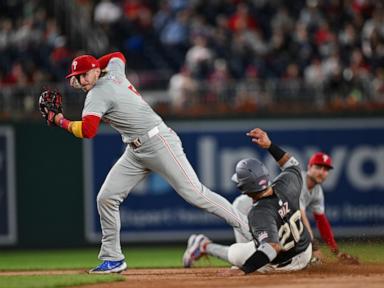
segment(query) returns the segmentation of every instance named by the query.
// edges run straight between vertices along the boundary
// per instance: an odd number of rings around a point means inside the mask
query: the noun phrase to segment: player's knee
[[[100,192],[97,196],[97,205],[102,207],[111,205],[115,200],[113,199],[112,195],[111,195],[105,191],[100,191]]]
[[[228,252],[228,259],[230,263],[238,267],[242,267],[244,264],[248,259],[248,258],[252,256],[256,250],[255,243],[252,241],[249,242],[245,243],[236,243],[230,246]]]
[[[241,195],[237,197],[232,204],[233,207],[238,211],[245,215],[247,215],[249,211],[252,206],[252,200],[249,196],[245,195]]]

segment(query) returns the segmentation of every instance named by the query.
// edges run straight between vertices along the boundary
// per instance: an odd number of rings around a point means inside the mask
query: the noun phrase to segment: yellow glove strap
[[[82,129],[82,121],[71,121],[69,128],[69,131],[74,134],[74,136],[78,137],[79,138],[83,138]]]

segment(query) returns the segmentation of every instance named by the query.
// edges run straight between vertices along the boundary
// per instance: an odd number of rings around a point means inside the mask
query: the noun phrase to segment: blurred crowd
[[[52,14],[48,16],[46,3],[39,3],[42,1],[6,1],[2,0],[0,3],[0,85],[7,86],[13,85],[24,86],[40,82],[44,80],[51,81],[59,81],[65,65],[69,64],[67,59],[71,56],[69,50],[66,46],[66,39],[58,27],[57,23]]]
[[[67,0],[84,13],[68,21],[88,21],[91,29],[75,35],[66,21],[60,21],[55,6],[59,1],[32,0],[28,1],[0,0],[0,86],[27,85],[44,82],[61,82],[68,70],[71,59],[85,50],[98,56],[108,52],[120,50],[126,55],[129,70],[135,71],[142,89],[148,88],[159,79],[165,80],[158,88],[167,89],[174,109],[184,109],[192,106],[204,96],[203,105],[223,101],[242,108],[266,104],[271,101],[271,94],[275,95],[273,100],[289,97],[311,100],[320,105],[330,101],[334,105],[354,105],[361,102],[384,103],[384,6],[382,1],[368,0],[251,0],[247,1],[233,0],[165,0],[159,1],[141,0],[103,0],[99,1],[81,0]],[[98,34],[98,44],[92,45],[92,38],[88,47],[79,47],[82,38],[88,38],[92,31]],[[318,98],[314,97],[319,93],[324,96]]]

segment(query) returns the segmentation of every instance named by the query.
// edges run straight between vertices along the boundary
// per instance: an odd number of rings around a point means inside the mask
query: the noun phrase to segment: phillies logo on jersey
[[[72,65],[73,71],[75,71],[78,64],[78,62],[77,61],[73,61]]]
[[[140,94],[135,88],[132,84],[129,84],[128,89],[130,90],[138,96],[142,96]]]

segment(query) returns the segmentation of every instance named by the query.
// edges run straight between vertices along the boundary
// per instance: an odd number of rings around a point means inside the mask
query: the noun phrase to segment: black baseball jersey
[[[273,243],[280,243],[282,250],[271,263],[274,264],[283,264],[288,262],[294,256],[302,252],[307,248],[311,241],[310,235],[308,231],[301,220],[301,216],[299,202],[300,192],[303,184],[301,173],[299,166],[290,166],[280,173],[273,181],[272,186],[274,192],[272,196],[262,198],[254,203],[248,215],[249,225],[257,246],[264,242]]]

